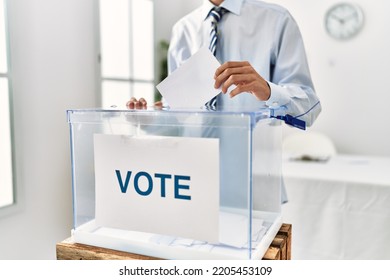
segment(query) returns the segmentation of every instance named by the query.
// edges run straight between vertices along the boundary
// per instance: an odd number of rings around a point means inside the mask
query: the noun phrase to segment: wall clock
[[[334,5],[328,9],[325,15],[325,28],[328,34],[332,37],[336,39],[342,40],[346,40],[351,38],[355,36],[362,30],[364,23],[364,14],[362,9],[358,5],[351,3],[343,2]]]

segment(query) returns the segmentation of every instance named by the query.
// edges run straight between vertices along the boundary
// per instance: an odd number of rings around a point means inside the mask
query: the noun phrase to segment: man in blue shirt
[[[218,95],[217,102],[218,106],[242,108],[271,107],[286,107],[286,113],[304,120],[308,126],[312,125],[320,112],[321,107],[312,82],[302,39],[299,29],[295,21],[287,10],[280,6],[256,0],[204,0],[203,5],[181,19],[174,25],[168,55],[169,74],[182,64],[202,47],[209,44],[211,18],[208,13],[216,6],[222,7],[227,10],[218,24],[218,36],[216,58],[223,64],[215,71],[215,88],[222,87],[222,94]],[[132,98],[126,105],[130,108],[139,108],[147,105],[143,97],[139,100]]]
[[[298,25],[288,11],[281,6],[257,0],[204,0],[203,5],[182,18],[174,25],[168,53],[168,72],[171,73],[201,48],[210,44],[210,28],[212,19],[209,15],[211,10],[215,7],[221,7],[226,10],[218,24],[218,37],[215,56],[222,65],[215,71],[215,88],[221,87],[222,94],[217,95],[217,106],[251,109],[270,107],[281,107],[285,108],[285,113],[305,121],[307,126],[312,125],[321,111],[321,105],[317,96],[312,82],[302,38]],[[147,104],[144,98],[132,98],[126,105],[130,108],[145,108]],[[284,186],[282,192],[282,202],[287,202]],[[160,101],[155,105],[161,105]]]

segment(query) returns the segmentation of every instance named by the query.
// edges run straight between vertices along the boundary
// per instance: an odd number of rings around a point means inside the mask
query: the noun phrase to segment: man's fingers
[[[233,75],[240,74],[250,74],[254,72],[254,70],[250,65],[246,65],[246,63],[239,63],[233,62],[235,63],[231,63],[231,65],[235,65],[237,67],[230,67],[224,68],[224,70],[217,75],[217,71],[216,73],[215,80],[215,85],[214,83],[215,88],[218,88],[227,80]],[[228,63],[225,64],[229,65]]]
[[[126,107],[130,109],[134,109],[135,107],[135,103],[138,101],[133,97],[131,97],[129,101],[126,103]]]
[[[237,95],[243,92],[247,92],[251,93],[255,91],[256,83],[255,81],[248,83],[238,84],[237,87],[230,92],[230,97],[232,97],[232,98]]]
[[[145,99],[144,98],[140,98],[139,101],[139,102],[142,107],[146,107],[147,105],[147,103]]]
[[[147,107],[147,103],[145,99],[144,98],[140,98],[138,101],[135,97],[131,97],[129,101],[126,104],[127,108],[132,109],[145,109]]]
[[[223,85],[221,89],[223,93],[226,93],[230,86],[234,85],[239,86],[237,85],[251,83],[255,79],[254,75],[250,74],[232,74],[234,75],[230,75],[227,80],[223,83]]]
[[[245,61],[229,61],[224,63],[219,67],[218,67],[215,73],[215,77],[219,76],[219,75],[227,69],[229,68],[233,68],[246,66],[250,66],[249,62]]]
[[[161,101],[156,101],[154,104],[155,108],[160,109],[163,107],[163,102]]]

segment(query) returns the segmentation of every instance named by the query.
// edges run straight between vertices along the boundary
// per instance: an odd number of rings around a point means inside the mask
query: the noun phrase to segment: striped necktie
[[[217,26],[219,21],[221,20],[223,15],[227,12],[227,10],[221,7],[215,7],[209,12],[208,17],[211,17],[211,21],[210,40],[209,48],[215,57],[216,53],[216,48],[218,40],[218,30]],[[209,101],[204,105],[208,108],[215,108],[217,99],[217,95]]]

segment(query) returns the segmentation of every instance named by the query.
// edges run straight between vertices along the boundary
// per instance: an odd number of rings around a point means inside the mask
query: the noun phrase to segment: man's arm
[[[279,30],[275,30],[279,35],[277,43],[272,51],[271,72],[271,78],[268,82],[252,67],[251,62],[227,62],[217,69],[215,75],[215,88],[222,86],[222,92],[226,93],[228,88],[233,85],[237,87],[231,91],[230,96],[233,97],[242,93],[252,93],[258,100],[265,101],[268,106],[273,107],[277,107],[282,106],[286,107],[286,113],[294,116],[298,116],[309,126],[314,122],[321,110],[321,106],[318,98],[315,92],[311,78],[303,42],[299,29],[294,19],[287,13],[279,26]]]

